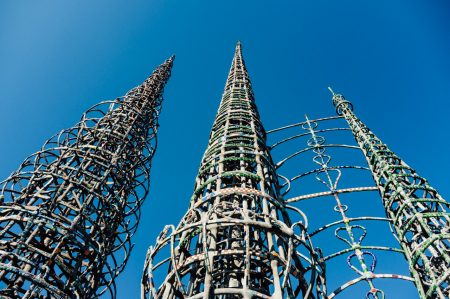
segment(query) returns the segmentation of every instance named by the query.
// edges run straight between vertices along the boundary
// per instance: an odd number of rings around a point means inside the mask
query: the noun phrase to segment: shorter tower
[[[421,298],[450,298],[450,222],[449,205],[428,182],[390,150],[353,112],[353,105],[341,95],[333,93],[333,101],[337,114],[344,117],[364,154],[380,193],[387,216],[390,220],[409,264],[409,268],[417,286]]]
[[[93,298],[109,290],[111,297],[115,297],[114,279],[123,270],[132,246],[130,239],[136,228],[140,214],[139,208],[148,191],[151,160],[156,147],[156,134],[164,87],[170,75],[174,58],[170,58],[157,68],[144,83],[131,90],[123,97],[101,103],[89,109],[75,126],[63,131],[47,141],[41,150],[26,159],[17,171],[2,183],[0,197],[0,298]]]
[[[177,227],[168,224],[157,240],[157,244],[148,251],[142,284],[142,298],[315,298],[314,291],[316,275],[315,254],[301,222],[292,222],[279,192],[279,185],[273,162],[266,143],[266,135],[256,107],[252,88],[242,55],[240,42],[238,42],[218,112],[211,131],[209,142],[201,163],[189,209]]]

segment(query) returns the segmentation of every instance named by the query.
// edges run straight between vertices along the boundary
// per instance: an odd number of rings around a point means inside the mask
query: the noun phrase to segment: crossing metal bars
[[[220,106],[210,136],[209,143],[201,163],[189,209],[178,226],[168,225],[160,235],[155,246],[149,249],[142,279],[142,298],[315,298],[315,283],[319,268],[316,262],[316,255],[304,228],[304,222],[291,222],[287,207],[279,196],[279,187],[274,165],[266,144],[266,135],[258,114],[251,85],[242,55],[240,42],[238,42]]]
[[[347,122],[354,136],[365,156],[381,195],[387,216],[393,225],[398,240],[409,263],[409,267],[419,292],[421,298],[449,298],[450,286],[450,224],[449,203],[440,196],[437,190],[430,186],[428,182],[389,149],[353,112],[353,105],[341,95],[335,93],[330,89],[333,94],[333,101],[337,114],[343,116]]]
[[[93,298],[109,290],[111,297],[115,297],[114,279],[123,270],[132,247],[130,239],[136,228],[139,218],[139,208],[148,191],[151,161],[156,145],[156,134],[164,87],[170,75],[173,60],[173,56],[156,69],[144,83],[129,91],[125,96],[112,101],[105,101],[89,109],[75,126],[61,132],[47,141],[41,150],[27,158],[18,169],[2,183],[0,197],[0,298]]]

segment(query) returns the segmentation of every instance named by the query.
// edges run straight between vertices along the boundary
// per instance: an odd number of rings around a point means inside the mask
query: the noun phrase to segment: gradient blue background
[[[163,111],[160,120],[159,145],[152,173],[152,191],[144,206],[141,224],[134,239],[136,246],[126,269],[118,280],[118,298],[138,298],[140,277],[146,250],[166,223],[176,223],[187,207],[197,170],[219,102],[233,53],[236,40],[241,40],[262,120],[268,129],[299,121],[306,112],[313,118],[333,114],[330,95],[326,88],[329,84],[353,102],[357,113],[392,149],[413,166],[448,198],[449,192],[447,170],[450,160],[448,153],[450,146],[448,115],[450,96],[450,4],[445,0],[311,1],[143,1],[1,1],[0,6],[0,90],[1,116],[0,177],[4,178],[19,166],[25,157],[39,148],[47,138],[77,121],[84,110],[101,100],[116,98],[144,80],[156,66],[173,53],[177,55],[172,77],[166,89]]]

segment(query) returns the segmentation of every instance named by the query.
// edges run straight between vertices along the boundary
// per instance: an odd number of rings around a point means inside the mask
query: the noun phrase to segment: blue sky
[[[172,77],[166,89],[157,153],[154,162],[151,193],[143,207],[142,222],[134,239],[136,246],[126,269],[118,281],[118,298],[137,298],[142,267],[146,248],[152,244],[165,223],[176,223],[187,207],[197,170],[222,93],[236,41],[242,40],[246,63],[252,80],[258,106],[266,130],[302,120],[305,113],[314,118],[334,114],[330,95],[326,88],[329,84],[352,101],[359,117],[400,156],[431,182],[447,198],[450,192],[446,170],[450,165],[450,150],[448,113],[450,96],[450,5],[447,1],[391,0],[367,1],[333,0],[299,1],[152,1],[51,1],[1,1],[0,7],[0,88],[2,145],[0,149],[0,177],[4,178],[17,168],[24,158],[39,148],[47,138],[78,121],[83,111],[101,100],[115,98],[143,81],[157,65],[173,53],[177,55]]]

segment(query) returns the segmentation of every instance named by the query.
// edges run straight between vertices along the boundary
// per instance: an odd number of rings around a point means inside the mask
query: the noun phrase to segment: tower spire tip
[[[238,40],[236,44],[236,51],[241,50],[242,44],[240,40]]]
[[[328,85],[328,89],[332,94],[334,97],[335,93],[331,87],[329,86]]]

